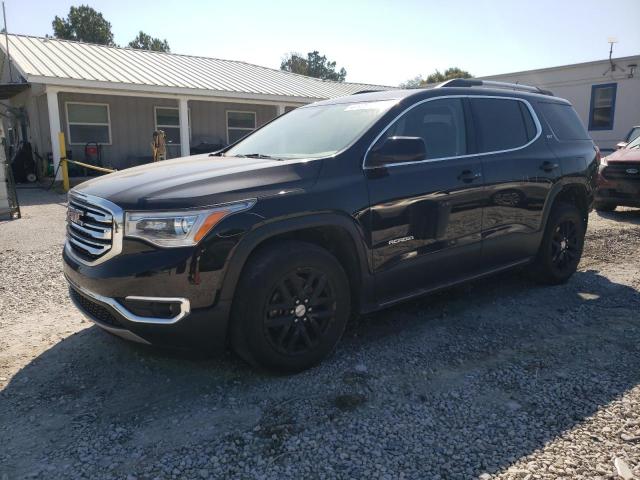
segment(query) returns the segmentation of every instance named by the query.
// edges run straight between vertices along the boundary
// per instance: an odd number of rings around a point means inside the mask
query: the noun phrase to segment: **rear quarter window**
[[[562,141],[583,140],[590,140],[589,135],[578,115],[571,105],[545,102],[540,102],[538,105],[543,117],[545,118],[557,139]]]

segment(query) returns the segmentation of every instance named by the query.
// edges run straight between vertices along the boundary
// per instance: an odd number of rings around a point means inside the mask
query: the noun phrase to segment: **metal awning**
[[[8,99],[31,87],[29,83],[5,83],[0,85],[0,100]]]

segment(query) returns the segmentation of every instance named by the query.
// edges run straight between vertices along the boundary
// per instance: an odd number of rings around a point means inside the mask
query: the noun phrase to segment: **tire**
[[[601,212],[610,212],[614,211],[617,207],[617,205],[609,203],[604,203],[596,202],[594,205],[595,210]]]
[[[554,285],[565,283],[577,269],[583,250],[586,225],[580,210],[574,205],[563,203],[559,203],[550,213],[541,245],[530,271],[534,279],[543,284]]]
[[[231,316],[231,343],[236,353],[253,366],[285,372],[297,372],[313,367],[333,352],[343,333],[350,314],[350,288],[348,278],[337,259],[323,248],[306,242],[288,241],[260,250],[250,258],[238,283]]]

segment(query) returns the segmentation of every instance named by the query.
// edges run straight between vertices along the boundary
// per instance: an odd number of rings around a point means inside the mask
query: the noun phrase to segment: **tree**
[[[440,83],[451,79],[460,78],[470,78],[473,76],[468,72],[456,67],[451,67],[442,72],[437,69],[425,79],[420,75],[412,79],[408,80],[400,85],[401,88],[420,88],[430,84]]]
[[[399,85],[400,88],[409,89],[411,89],[420,88],[426,84],[426,82],[423,78],[422,75],[417,75],[417,76],[404,82]]]
[[[343,68],[336,72],[336,61],[331,62],[327,60],[326,56],[322,55],[317,51],[313,51],[308,53],[305,59],[300,53],[291,52],[283,58],[280,68],[282,70],[322,79],[325,80],[331,80],[341,82],[345,80],[347,74],[346,70]]]
[[[166,39],[162,40],[158,38],[152,37],[142,31],[140,31],[137,37],[128,44],[128,47],[136,49],[141,49],[153,51],[164,52],[169,53],[170,49],[169,45]]]
[[[55,38],[80,41],[105,45],[114,45],[113,36],[111,29],[111,24],[98,12],[85,4],[78,7],[71,7],[68,15],[66,19],[56,16],[52,23]]]

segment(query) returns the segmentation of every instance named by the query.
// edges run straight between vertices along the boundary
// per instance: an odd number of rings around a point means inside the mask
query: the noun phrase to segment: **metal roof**
[[[107,46],[71,41],[31,36],[8,34],[9,52],[14,65],[27,82],[83,87],[144,90],[177,94],[223,96],[301,101],[324,99],[348,95],[364,90],[383,90],[390,87],[365,84],[327,81],[252,64],[245,62]],[[0,36],[0,46],[6,54],[4,34]]]

